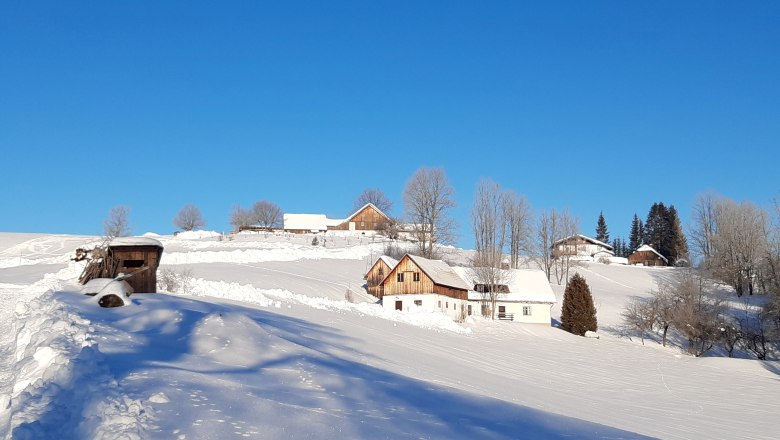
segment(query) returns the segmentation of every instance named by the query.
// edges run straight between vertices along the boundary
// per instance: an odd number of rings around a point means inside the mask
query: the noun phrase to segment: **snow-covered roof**
[[[126,246],[154,246],[162,248],[163,246],[161,242],[155,239],[148,237],[117,237],[112,239],[109,243],[109,247]]]
[[[501,293],[496,296],[499,301],[514,302],[555,303],[557,300],[545,274],[541,270],[531,269],[508,269],[509,274],[509,278],[505,283],[508,287],[510,293]],[[482,293],[472,290],[476,284],[485,284],[479,281],[477,274],[472,268],[462,267],[453,267],[452,269],[466,282],[470,284],[469,295],[469,300],[478,300],[482,299]]]
[[[556,241],[554,245],[567,241],[573,238],[579,238],[589,242],[596,245],[602,246],[610,250],[614,250],[612,246],[608,244],[582,234],[575,234]]]
[[[367,203],[364,205],[344,220],[341,220],[341,222],[351,221],[350,220],[357,215],[366,208],[368,207],[372,207],[379,213],[388,220],[390,220],[388,216],[372,203]]]
[[[655,254],[661,258],[668,263],[668,262],[667,258],[662,255],[658,252],[652,247],[649,245],[645,244],[641,246],[634,252],[636,252],[649,251]]]
[[[328,219],[326,215],[322,214],[291,214],[287,213],[283,215],[284,229],[289,230],[325,231],[328,226],[335,226],[341,224],[344,220]]]
[[[436,284],[460,289],[469,290],[470,288],[460,276],[446,263],[440,260],[431,260],[418,256],[407,254],[408,257]]]
[[[382,260],[392,269],[397,265],[398,261],[391,257],[384,255],[383,255],[378,258]]]

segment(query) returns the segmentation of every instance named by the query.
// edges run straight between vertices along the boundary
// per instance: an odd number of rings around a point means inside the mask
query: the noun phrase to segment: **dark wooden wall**
[[[119,273],[129,274],[138,271],[144,266],[148,266],[149,269],[131,277],[126,280],[136,293],[156,293],[157,285],[157,269],[159,265],[162,249],[154,246],[119,246],[109,248],[113,257],[119,260],[119,265],[117,269]],[[141,268],[131,263],[131,261],[142,261]]]

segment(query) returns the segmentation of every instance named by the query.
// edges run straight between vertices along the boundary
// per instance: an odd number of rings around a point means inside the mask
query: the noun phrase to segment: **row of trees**
[[[739,202],[707,192],[699,196],[693,208],[690,234],[695,252],[701,260],[700,265],[707,273],[716,279],[732,286],[739,296],[747,292],[752,295],[755,290],[774,293],[780,292],[780,205],[775,199],[771,212],[748,201]]]
[[[623,312],[623,321],[626,326],[639,332],[643,345],[646,333],[656,331],[660,332],[662,346],[667,346],[670,329],[682,338],[688,352],[695,356],[700,356],[719,344],[730,358],[737,347],[759,359],[765,359],[776,348],[780,338],[780,304],[776,295],[765,307],[754,311],[746,302],[744,309],[736,312],[715,297],[706,293],[712,288],[710,279],[700,270],[689,268],[676,273],[671,280],[660,283],[650,298],[635,298],[628,303]]]

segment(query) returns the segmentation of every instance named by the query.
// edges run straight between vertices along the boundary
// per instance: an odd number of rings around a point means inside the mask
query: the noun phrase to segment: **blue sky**
[[[776,172],[780,152],[780,2],[398,2],[12,2],[0,5],[0,141],[2,154],[1,231],[99,234],[109,208],[121,204],[130,206],[134,233],[174,231],[171,220],[186,202],[199,205],[212,230],[227,230],[230,207],[263,199],[275,201],[287,212],[325,213],[336,218],[350,213],[355,197],[366,187],[382,188],[396,204],[393,214],[402,214],[402,191],[407,180],[419,166],[443,166],[457,192],[456,218],[461,222],[461,245],[472,246],[468,216],[476,181],[486,176],[526,196],[536,210],[566,208],[580,217],[581,232],[593,234],[598,213],[603,210],[612,236],[626,236],[634,211],[644,218],[653,201],[676,205],[685,222],[697,193],[710,189],[730,197],[764,204],[780,193]]]

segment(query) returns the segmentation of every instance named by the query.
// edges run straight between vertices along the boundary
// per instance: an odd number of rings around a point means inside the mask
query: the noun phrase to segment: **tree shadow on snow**
[[[105,360],[125,392],[134,393],[134,382],[121,382],[131,374],[144,371],[143,385],[137,385],[137,394],[157,389],[170,389],[171,376],[176,378],[177,386],[187,393],[196,390],[218,404],[217,408],[228,408],[233,419],[254,421],[260,425],[263,437],[303,435],[314,438],[381,438],[504,439],[566,437],[581,438],[649,438],[632,432],[475,394],[401,375],[368,365],[374,358],[349,346],[350,337],[331,327],[263,310],[232,305],[225,306],[178,298],[186,302],[174,331],[166,331],[152,326],[133,334],[139,339],[146,338],[135,351],[108,353]],[[180,361],[188,356],[188,343],[199,323],[220,310],[230,313],[242,312],[269,333],[287,342],[278,356],[249,365],[216,365],[210,360],[205,361],[202,369],[183,368]],[[211,433],[204,426],[195,432],[200,436],[217,438],[222,434],[235,435],[225,423]],[[87,319],[107,321],[104,310],[76,308]],[[71,414],[78,415],[85,410],[85,402],[69,402]],[[45,425],[58,417],[52,409],[38,423]],[[316,386],[296,381],[299,375],[309,374]],[[237,384],[238,390],[226,391],[231,387],[224,383]],[[146,308],[138,306],[138,313],[148,312]]]

